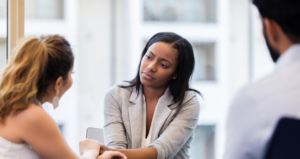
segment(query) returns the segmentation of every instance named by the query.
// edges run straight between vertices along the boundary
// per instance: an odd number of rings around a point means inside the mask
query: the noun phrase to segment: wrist
[[[100,153],[95,150],[87,150],[89,151],[85,151],[83,155],[83,157],[92,158],[97,158],[99,154]]]
[[[100,147],[103,148],[104,151],[113,151],[117,150],[106,146],[102,146],[104,147]]]
[[[107,147],[107,151],[116,151],[116,149],[111,148]]]

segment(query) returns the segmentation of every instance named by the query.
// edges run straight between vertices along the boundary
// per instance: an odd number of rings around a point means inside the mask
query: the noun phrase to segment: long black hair
[[[141,86],[140,73],[140,68],[142,60],[148,49],[152,44],[159,42],[162,42],[173,45],[171,46],[178,51],[178,65],[176,70],[177,76],[176,80],[171,80],[169,83],[169,88],[171,93],[173,97],[173,102],[175,103],[179,102],[177,106],[180,106],[183,102],[185,95],[186,91],[190,91],[188,90],[194,91],[200,95],[202,94],[198,91],[189,87],[189,82],[194,69],[195,63],[194,55],[192,47],[190,43],[184,38],[172,32],[161,32],[156,34],[147,42],[147,43],[142,52],[136,76],[133,80],[129,81],[130,85],[126,86],[120,86],[121,88],[136,87],[136,90],[139,94],[139,90]]]

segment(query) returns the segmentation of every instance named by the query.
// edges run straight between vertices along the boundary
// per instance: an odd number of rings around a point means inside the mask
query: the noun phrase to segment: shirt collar
[[[280,57],[276,63],[277,67],[285,66],[291,64],[295,62],[300,62],[300,44],[295,44],[291,46],[280,56]]]

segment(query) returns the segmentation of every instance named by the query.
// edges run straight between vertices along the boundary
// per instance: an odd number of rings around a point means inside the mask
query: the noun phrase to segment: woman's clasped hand
[[[87,155],[102,154],[98,156],[97,159],[109,159],[114,158],[123,159],[127,159],[127,158],[123,153],[116,151],[110,151],[106,146],[102,145],[97,141],[89,139],[85,139],[85,140],[80,141],[79,145],[80,149],[80,155],[84,156],[86,153]]]

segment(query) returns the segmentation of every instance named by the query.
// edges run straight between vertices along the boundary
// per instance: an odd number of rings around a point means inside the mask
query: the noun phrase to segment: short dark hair
[[[189,83],[194,69],[195,63],[194,55],[192,46],[191,45],[186,39],[172,32],[162,32],[155,34],[147,43],[142,52],[138,68],[138,71],[135,78],[131,81],[129,86],[119,86],[122,88],[133,87],[135,86],[138,93],[141,85],[140,76],[140,68],[142,60],[148,49],[152,44],[159,42],[163,42],[169,44],[178,51],[179,56],[178,57],[178,65],[176,70],[177,74],[177,78],[175,80],[171,80],[169,83],[169,88],[171,93],[173,97],[173,102],[175,103],[179,102],[177,106],[181,106],[182,103],[184,99],[186,92],[190,90],[194,91],[200,95],[202,94],[198,91],[189,87]]]
[[[283,31],[293,43],[297,43],[300,42],[300,0],[253,0],[253,4],[257,7],[260,13],[263,18],[267,18],[276,21]]]

